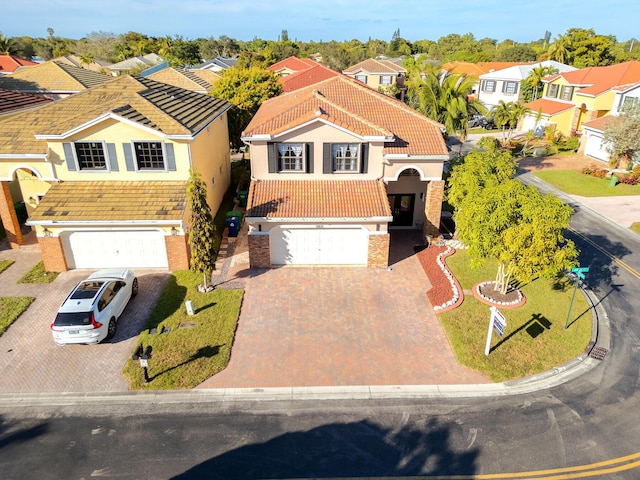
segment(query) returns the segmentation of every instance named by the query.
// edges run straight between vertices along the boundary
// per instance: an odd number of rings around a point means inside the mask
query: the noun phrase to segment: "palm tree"
[[[542,83],[542,79],[547,76],[556,73],[558,73],[558,69],[551,66],[538,65],[537,67],[533,68],[526,80],[533,88],[532,99],[533,100],[539,99],[538,93],[538,89]],[[540,94],[542,94],[542,89],[540,89]]]
[[[500,100],[499,104],[493,108],[491,112],[493,115],[494,122],[498,127],[502,128],[503,134],[503,143],[508,143],[519,122],[530,110],[519,102],[506,102]]]
[[[554,60],[561,63],[569,63],[571,59],[571,48],[572,46],[570,37],[566,35],[558,35],[554,40],[554,41],[550,46],[548,51],[549,59]]]
[[[428,68],[425,72],[421,72],[412,65],[407,74],[407,93],[406,100],[409,105],[426,116],[443,124],[447,133],[453,134],[458,132],[464,140],[468,131],[468,121],[474,114],[485,113],[485,108],[477,99],[469,97],[475,80],[465,75],[453,74],[434,67]]]
[[[89,53],[85,53],[85,54],[80,55],[80,63],[86,65],[88,65],[92,63],[93,61],[93,54]]]
[[[11,55],[15,54],[15,49],[14,44],[12,40],[6,37],[1,33],[0,34],[0,54],[7,55]]]

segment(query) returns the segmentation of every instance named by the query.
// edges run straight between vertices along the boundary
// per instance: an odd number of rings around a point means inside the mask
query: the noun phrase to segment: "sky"
[[[486,37],[502,41],[507,39],[525,43],[543,38],[547,30],[554,38],[572,28],[593,28],[598,35],[615,35],[620,42],[640,37],[640,8],[637,0],[538,0],[534,2],[514,0],[402,0],[246,0],[1,0],[0,31],[5,37],[23,36],[46,37],[48,28],[53,28],[55,36],[78,39],[95,32],[119,34],[133,31],[153,37],[180,36],[186,40],[225,36],[240,40],[262,39],[277,40],[284,29],[292,41],[341,41],[357,39],[364,42],[370,38],[389,41],[398,28],[402,37],[410,41],[426,39],[434,40],[451,33],[463,34],[471,32],[477,40]]]

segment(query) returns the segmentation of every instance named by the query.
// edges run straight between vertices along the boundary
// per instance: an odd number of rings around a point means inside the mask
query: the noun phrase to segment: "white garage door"
[[[604,161],[608,161],[609,155],[602,144],[602,135],[594,133],[589,133],[586,138],[585,151],[585,155]]]
[[[368,257],[368,231],[363,228],[337,228],[333,227],[323,228],[286,228],[276,227],[270,234],[271,264],[276,265],[366,265]]]
[[[63,236],[63,243],[69,268],[95,268],[116,267],[139,268],[167,268],[168,264],[166,248],[163,233],[158,231],[93,231],[91,232],[74,232]]]

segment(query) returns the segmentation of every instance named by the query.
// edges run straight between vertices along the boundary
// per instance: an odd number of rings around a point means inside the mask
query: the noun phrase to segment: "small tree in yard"
[[[574,243],[564,238],[563,233],[569,224],[572,209],[553,195],[543,195],[534,187],[525,185],[511,177],[515,172],[515,162],[505,152],[471,152],[466,158],[464,163],[455,167],[449,180],[449,203],[455,207],[454,219],[460,240],[468,247],[472,265],[479,265],[487,258],[495,258],[499,263],[495,281],[495,290],[505,295],[513,278],[525,283],[537,277],[553,277],[576,265],[577,252]],[[514,171],[508,179],[504,177],[510,170]]]
[[[613,118],[606,123],[603,136],[603,143],[612,157],[613,167],[629,168],[633,161],[634,155],[640,151],[640,102],[636,102],[633,106],[625,107],[621,114],[617,118]]]
[[[193,169],[190,172],[190,176],[187,188],[188,201],[191,214],[190,221],[189,243],[191,250],[191,270],[202,273],[203,277],[202,291],[209,291],[208,280],[214,267],[215,257],[215,253],[214,241],[216,229],[210,207],[207,202],[207,197],[206,186],[198,172]]]

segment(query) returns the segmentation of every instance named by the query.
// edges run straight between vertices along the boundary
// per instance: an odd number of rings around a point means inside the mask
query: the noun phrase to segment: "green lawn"
[[[45,270],[43,262],[39,262],[20,279],[17,283],[24,284],[44,284],[53,282],[59,274],[58,272],[48,272]]]
[[[9,267],[15,262],[11,260],[0,260],[0,273],[7,269]]]
[[[143,373],[138,361],[128,360],[122,372],[129,381],[131,389],[170,389],[193,388],[206,379],[226,368],[229,360],[244,291],[218,289],[205,294],[197,292],[197,286],[202,280],[202,275],[187,271],[175,271],[169,280],[136,345],[153,346],[152,358],[149,362],[148,373],[152,380],[148,385],[143,382]],[[185,300],[192,300],[195,315],[190,316],[186,313]],[[191,328],[179,328],[180,323],[191,324]],[[156,328],[158,333],[149,333],[150,328]],[[160,333],[166,328],[171,330],[167,333]]]
[[[500,309],[508,321],[502,340],[494,333],[492,343],[492,351],[488,357],[484,355],[490,311],[489,306],[480,302],[470,295],[466,295],[461,307],[438,315],[448,336],[449,340],[460,363],[489,376],[494,381],[498,382],[520,378],[548,370],[570,360],[583,352],[591,337],[592,316],[587,303],[579,291],[576,295],[569,320],[569,329],[564,329],[574,288],[570,282],[564,281],[557,285],[551,280],[539,279],[520,287],[528,302],[516,309]],[[479,270],[472,270],[469,266],[466,251],[460,250],[446,261],[464,290],[482,281],[493,281],[497,264],[489,262]]]
[[[0,335],[2,335],[9,327],[29,306],[36,298],[31,297],[0,297]]]
[[[548,183],[569,194],[589,197],[610,196],[640,195],[640,185],[631,185],[621,184],[611,187],[609,178],[598,178],[580,173],[580,172],[572,170],[543,170],[533,174]]]

